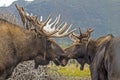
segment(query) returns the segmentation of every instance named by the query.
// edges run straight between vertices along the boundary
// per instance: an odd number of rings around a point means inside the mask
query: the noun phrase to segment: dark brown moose
[[[74,40],[74,43],[72,45],[65,49],[66,55],[69,57],[67,58],[72,58],[77,60],[81,65],[81,70],[85,69],[84,68],[84,64],[86,63],[90,65],[90,69],[91,75],[92,80],[120,80],[120,37],[114,37],[113,35],[109,34],[105,36],[103,36],[97,39],[96,40],[85,37],[83,37],[81,42],[80,42],[79,38],[75,37],[80,34],[75,34],[75,33],[70,35],[70,39]],[[87,38],[89,40],[83,40]]]
[[[20,16],[24,15],[25,16],[24,19],[28,20],[29,23],[24,22],[29,25],[30,24],[35,27],[32,30],[29,26],[30,29],[26,29],[19,26],[11,23],[3,19],[0,19],[0,80],[4,80],[8,78],[11,74],[13,70],[17,65],[19,63],[23,61],[31,60],[35,60],[35,68],[37,68],[39,64],[40,65],[46,65],[50,62],[48,61],[54,61],[57,65],[61,64],[62,66],[62,61],[64,66],[64,52],[60,46],[52,39],[50,38],[57,37],[63,37],[68,35],[72,32],[75,30],[72,30],[70,31],[66,28],[68,27],[67,23],[66,23],[59,27],[61,28],[56,28],[56,26],[58,22],[60,17],[58,16],[55,21],[51,23],[50,20],[51,20],[50,16],[45,22],[40,22],[37,18],[37,17],[29,15],[24,12],[22,13],[24,14],[20,14]],[[51,28],[50,29],[51,31],[45,29],[45,27]],[[21,7],[17,5],[16,4],[17,9],[20,9]]]
[[[76,29],[74,29],[70,31],[70,29],[72,25],[68,26],[67,23],[62,24],[64,23],[59,24],[60,15],[57,17],[56,18],[52,23],[50,23],[52,19],[51,20],[50,15],[45,22],[42,22],[42,18],[39,22],[38,18],[37,20],[37,16],[30,15],[26,12],[25,11],[23,7],[16,5],[15,5],[19,13],[24,26],[27,28],[25,29],[32,30],[37,33],[36,35],[40,34],[38,35],[40,35],[44,38],[42,39],[44,44],[46,44],[44,47],[46,48],[45,51],[39,53],[44,53],[44,55],[40,55],[35,58],[35,68],[36,68],[40,65],[38,64],[43,65],[45,65],[49,63],[50,59],[55,59],[53,60],[56,65],[66,66],[64,65],[68,64],[66,62],[68,61],[67,57],[64,56],[64,54],[56,54],[58,55],[54,54],[54,52],[56,53],[58,51],[59,52],[57,48],[52,51],[50,47],[48,54],[51,51],[52,54],[48,55],[48,58],[46,54],[47,53],[47,49],[46,51],[47,47],[49,48],[48,43],[47,45],[46,43],[46,39],[45,37],[49,38],[49,40],[52,40],[52,44],[53,43],[55,44],[53,40],[49,37],[55,37],[59,38],[67,36],[75,30]],[[33,29],[30,27],[35,26],[36,29]],[[45,60],[45,56],[47,57]],[[42,26],[42,27],[39,26],[43,25]],[[58,26],[57,28],[55,27]],[[57,58],[54,57],[59,57]],[[51,45],[51,41],[50,44]],[[61,27],[62,26],[64,27]],[[51,55],[53,56],[50,56]]]

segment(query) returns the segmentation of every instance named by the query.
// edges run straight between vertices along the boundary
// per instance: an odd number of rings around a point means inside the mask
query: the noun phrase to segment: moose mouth
[[[80,70],[84,70],[84,67],[85,63],[86,63],[84,58],[78,58],[75,60],[77,60],[79,64],[80,62],[81,67],[80,65]]]

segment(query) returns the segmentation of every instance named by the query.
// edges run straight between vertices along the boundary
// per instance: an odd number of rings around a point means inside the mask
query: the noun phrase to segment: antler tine
[[[71,29],[72,25],[72,23],[68,28],[64,33],[69,33],[67,32]]]
[[[72,30],[67,33],[66,36],[70,34],[76,30],[76,28]]]
[[[73,29],[73,30],[69,31],[72,25],[72,23],[65,32],[59,33],[59,30],[58,33],[52,35],[50,35],[54,37],[65,37],[71,34],[71,33],[74,32],[76,29]],[[68,31],[69,31],[69,32]]]
[[[48,27],[48,26],[51,27],[50,23],[52,20],[52,18],[50,18],[46,24],[45,26]]]
[[[58,37],[68,36],[69,35],[77,29],[74,29],[68,32],[69,33],[64,33],[60,36]]]
[[[45,30],[48,30],[50,32],[50,31],[59,30],[56,27],[59,21],[60,18],[60,15],[58,17],[56,17],[56,19],[52,23],[48,22],[48,24],[46,25],[46,29],[48,25],[48,29]],[[52,21],[50,20],[50,21]],[[49,29],[49,30],[48,29]]]
[[[80,35],[73,32],[72,35],[78,38],[80,37]]]
[[[22,20],[23,18],[23,22],[24,24],[25,20],[27,20],[35,26],[37,32],[45,36],[52,37],[60,37],[67,36],[75,30],[76,29],[69,31],[72,25],[69,26],[69,28],[66,22],[64,24],[62,23],[59,25],[58,25],[57,29],[56,27],[59,22],[60,18],[60,15],[57,17],[56,18],[52,23],[49,23],[53,20],[49,17],[52,17],[49,15],[45,22],[42,22],[42,23],[38,21],[37,17],[36,17],[32,15],[27,14],[24,10],[25,9],[21,10],[21,15],[19,15],[23,17]],[[44,29],[42,28],[44,28],[47,27],[53,31],[49,32],[48,30],[48,32]],[[16,5],[17,9],[19,9],[19,7],[20,6]],[[60,26],[62,26],[63,24],[63,27],[60,28]],[[42,21],[42,20],[43,19],[39,20]]]
[[[68,36],[71,41],[76,42],[76,40],[73,36],[73,34],[71,34]]]
[[[48,22],[51,18],[50,19],[51,15],[48,16],[48,17],[41,27],[40,31],[41,30],[43,30],[43,28]]]
[[[95,30],[91,28],[87,28],[87,30],[85,34],[88,39],[90,38],[91,32],[93,32]]]
[[[31,20],[32,20],[33,25],[34,24],[37,31],[38,32],[43,35],[45,36],[49,36],[49,37],[59,31],[54,29],[53,28],[53,31],[51,27],[52,25],[50,23],[52,19],[50,18],[50,14],[47,19],[44,23],[40,24],[42,23],[38,21],[37,16],[35,19],[34,16],[26,16]],[[48,29],[52,30],[51,32],[46,30],[48,30]]]
[[[44,30],[41,31],[45,34],[45,35],[49,37],[54,34],[58,32],[58,30],[55,30],[51,32],[47,32]]]
[[[59,24],[60,18],[60,13],[59,15],[56,19],[56,21],[53,27],[57,26],[58,22]]]
[[[50,34],[56,30],[58,31],[58,29],[56,27],[59,21],[60,17],[60,15],[57,17],[56,18],[52,23],[50,23],[52,19],[51,18],[45,26],[44,29],[45,30],[50,33]]]
[[[61,26],[65,23],[63,21],[62,24],[61,22],[59,26],[58,24],[57,30],[60,30]]]
[[[80,34],[78,35],[79,34],[74,34],[73,32],[73,34],[78,40],[79,38],[80,43],[82,41],[88,41],[89,38],[91,33],[94,29],[88,28],[87,29],[86,33],[82,33],[80,27],[79,30]]]
[[[77,29],[74,29],[70,31],[69,30],[71,29],[72,25],[72,23],[68,28],[63,34],[69,35],[70,34],[74,31]],[[69,32],[68,33],[68,31],[69,31]]]
[[[57,27],[56,29],[56,25],[58,24],[60,17],[60,15],[57,17],[56,18],[52,23],[50,23],[52,19],[49,19],[49,20],[46,24],[43,31],[42,29],[41,31],[46,34],[46,36],[50,36],[49,37],[55,34],[59,31]],[[52,26],[53,26],[53,27],[52,28]]]
[[[58,32],[58,28],[57,30],[56,25],[58,24],[60,16],[59,18],[59,16],[57,17],[56,18],[52,23],[50,23],[52,19],[49,20],[47,24],[46,24],[44,28],[46,32],[44,33],[48,32],[49,34],[48,35],[50,36]],[[52,26],[53,26],[53,27],[52,28]]]
[[[47,28],[48,26],[51,32],[52,29],[52,31],[56,29],[51,27],[53,26],[51,25],[55,24],[55,19],[54,22],[50,23],[52,20],[51,18],[46,25]]]
[[[47,34],[46,34],[49,38],[50,36],[53,37],[51,36],[55,34],[59,31],[56,30],[52,32]]]
[[[19,13],[22,21],[23,23],[24,26],[25,24],[25,12],[24,8],[19,6],[16,4],[15,5],[15,6]]]
[[[67,23],[65,22],[62,28],[61,27],[58,33],[61,34],[65,31],[66,28],[67,30]]]
[[[82,37],[82,32],[79,26],[80,37],[81,35]]]
[[[43,21],[43,17],[41,16],[40,18],[40,22],[42,22]]]
[[[50,24],[52,28],[52,24],[54,28],[58,23],[59,22],[60,16],[57,16],[59,17],[55,17],[57,18]]]
[[[93,32],[94,30],[95,29],[89,28],[89,32]]]

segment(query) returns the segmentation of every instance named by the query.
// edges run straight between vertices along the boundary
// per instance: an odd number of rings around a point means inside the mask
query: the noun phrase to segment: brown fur
[[[120,68],[119,61],[120,56],[119,53],[119,49],[120,45],[119,47],[120,38],[115,38],[111,35],[107,35],[102,37],[101,37],[96,40],[91,40],[87,43],[85,44],[84,42],[75,44],[65,49],[65,51],[68,57],[69,56],[69,58],[73,58],[77,60],[81,65],[83,67],[80,69],[83,69],[85,63],[89,64],[90,66],[90,68],[92,80],[114,80],[114,79],[118,80],[120,75],[120,70],[119,66]],[[68,53],[71,53],[70,57],[68,54]],[[82,45],[83,44],[85,45]],[[117,55],[119,56],[116,56]]]
[[[8,22],[8,21],[1,19],[0,20],[0,80],[4,80],[10,76],[13,70],[18,63],[24,61],[34,59],[36,60],[39,62],[35,64],[39,65],[43,65],[42,63],[43,62],[45,63],[44,65],[48,64],[48,63],[45,62],[48,61],[56,59],[59,60],[61,55],[62,55],[63,51],[59,45],[58,45],[52,40],[48,38],[43,36],[44,37],[40,36],[36,36],[36,33],[35,35],[34,31],[25,30],[22,28],[18,26]],[[38,60],[37,59],[37,57],[41,56],[44,57],[44,52],[46,52],[46,55],[44,61],[42,58],[38,58]],[[40,62],[41,60],[42,62]]]

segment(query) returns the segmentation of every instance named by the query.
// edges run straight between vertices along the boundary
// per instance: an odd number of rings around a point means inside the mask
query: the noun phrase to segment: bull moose
[[[59,37],[57,38],[63,37],[68,35],[72,32],[75,30],[73,30],[69,31],[69,29],[67,23],[64,24],[59,27],[56,28],[57,25],[60,17],[56,17],[55,22],[54,20],[51,24],[51,19],[49,16],[45,22],[41,22],[35,17],[31,15],[26,14],[26,13],[24,10],[20,15],[21,17],[24,16],[23,20],[25,19],[30,23],[25,23],[29,25],[30,24],[32,24],[34,27],[34,29],[26,29],[15,24],[13,24],[4,19],[0,19],[0,80],[4,80],[8,78],[11,74],[13,70],[17,65],[19,63],[23,61],[31,60],[35,60],[35,68],[37,68],[39,64],[40,65],[46,65],[50,62],[48,61],[53,61],[58,65],[62,65],[62,61],[64,66],[64,54],[63,56],[64,51],[62,49],[52,38],[55,37]],[[18,11],[21,12],[20,10],[23,10],[20,6],[16,5]],[[52,31],[45,30],[44,26],[45,27],[49,27],[51,30]]]
[[[65,49],[66,55],[69,57],[67,58],[72,58],[77,60],[81,65],[81,68],[79,69],[83,70],[84,68],[84,64],[86,63],[90,65],[90,69],[91,75],[92,80],[120,80],[120,60],[119,62],[120,58],[120,37],[115,37],[111,34],[106,35],[99,38],[95,40],[93,39],[88,38],[88,37],[91,33],[94,30],[90,29],[89,28],[90,32],[88,35],[87,35],[83,37],[83,36],[80,35],[85,35],[81,33],[81,29],[79,34],[72,33],[70,36],[70,38],[73,42],[74,40],[73,44]]]

